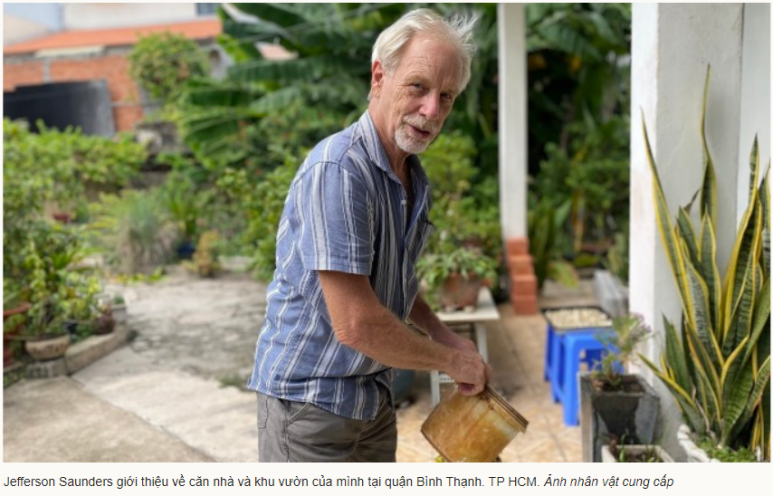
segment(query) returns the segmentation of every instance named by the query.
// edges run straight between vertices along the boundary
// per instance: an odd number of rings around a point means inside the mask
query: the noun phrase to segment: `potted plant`
[[[112,333],[114,329],[115,325],[115,321],[112,315],[112,311],[110,307],[102,309],[99,315],[96,320],[94,330],[95,334],[99,335],[103,335]]]
[[[196,251],[193,255],[193,261],[183,263],[190,270],[197,273],[201,277],[213,277],[221,270],[221,266],[218,260],[218,243],[220,239],[219,233],[213,229],[205,232],[200,236]]]
[[[716,258],[717,214],[717,185],[712,161],[705,135],[705,114],[710,72],[706,76],[703,101],[702,131],[705,165],[700,197],[700,225],[694,229],[686,208],[681,207],[674,223],[664,195],[644,124],[644,133],[647,155],[652,173],[656,212],[661,239],[674,276],[682,307],[682,337],[668,319],[664,319],[666,343],[660,366],[642,357],[673,395],[690,433],[681,440],[690,442],[686,449],[690,461],[707,460],[729,450],[736,450],[736,456],[726,458],[743,459],[740,453],[749,453],[751,460],[770,460],[770,253],[770,194],[767,170],[761,180],[760,158],[756,137],[753,144],[750,161],[751,170],[748,206],[738,226],[734,247],[721,279]],[[714,454],[695,456],[699,444],[710,447]]]
[[[471,311],[475,309],[481,287],[488,281],[490,283],[496,275],[496,263],[494,259],[483,254],[480,249],[461,246],[446,252],[430,254],[421,259],[417,266],[417,270],[426,283],[428,290],[428,301],[446,311],[454,311],[460,309]]]
[[[600,461],[603,442],[611,436],[619,439],[624,437],[634,444],[649,444],[653,441],[659,405],[659,401],[657,395],[650,385],[638,374],[624,373],[637,347],[651,334],[640,315],[629,314],[612,320],[611,332],[598,335],[606,351],[601,360],[592,371],[580,375],[580,421],[582,432],[584,461]]]
[[[31,232],[25,252],[23,267],[28,287],[30,308],[26,315],[24,333],[25,347],[30,355],[39,360],[45,360],[63,354],[70,342],[68,323],[89,320],[92,316],[95,295],[99,292],[100,284],[96,278],[87,274],[88,268],[76,268],[83,254],[78,233],[75,229],[47,222],[43,222],[30,227]]]
[[[50,360],[63,357],[71,342],[70,337],[61,314],[56,295],[49,295],[30,306],[28,324],[25,328],[24,336],[25,350],[32,358],[38,361]]]
[[[127,308],[124,297],[120,294],[113,295],[111,308],[112,312],[112,316],[116,324],[124,324],[127,319]]]
[[[171,220],[176,223],[180,238],[175,247],[178,257],[183,260],[190,260],[196,250],[196,239],[198,235],[200,218],[204,210],[204,206],[208,200],[208,195],[203,192],[196,191],[196,187],[192,179],[182,172],[174,171],[166,180],[161,190],[161,200]]]

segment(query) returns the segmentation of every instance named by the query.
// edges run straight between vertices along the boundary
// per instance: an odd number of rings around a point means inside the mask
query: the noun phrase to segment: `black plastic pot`
[[[637,374],[623,374],[623,391],[599,391],[594,388],[590,379],[590,372],[580,375],[581,402],[580,419],[584,462],[601,462],[601,447],[609,443],[613,437],[625,444],[652,444],[659,412],[659,399],[653,388]]]
[[[190,241],[185,241],[180,243],[176,249],[178,257],[182,260],[191,260],[192,256],[196,249],[194,243]]]

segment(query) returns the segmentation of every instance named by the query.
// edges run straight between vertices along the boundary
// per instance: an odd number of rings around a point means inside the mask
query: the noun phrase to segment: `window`
[[[205,16],[214,15],[217,13],[218,3],[196,3],[196,14],[199,16]]]

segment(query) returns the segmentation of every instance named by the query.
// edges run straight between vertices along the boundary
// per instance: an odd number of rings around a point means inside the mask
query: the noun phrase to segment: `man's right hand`
[[[456,350],[455,356],[451,365],[446,372],[457,384],[459,392],[464,395],[472,396],[482,392],[487,382],[490,380],[492,371],[489,365],[485,363],[482,357],[477,351],[467,350]]]

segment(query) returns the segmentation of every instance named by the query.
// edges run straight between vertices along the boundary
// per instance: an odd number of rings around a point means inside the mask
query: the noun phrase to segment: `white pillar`
[[[499,53],[498,112],[500,213],[503,239],[527,238],[527,178],[528,174],[527,149],[527,82],[526,63],[525,16],[523,4],[501,4],[497,5]]]
[[[672,273],[660,240],[653,206],[652,179],[646,157],[641,120],[643,111],[665,195],[674,215],[679,206],[686,205],[700,186],[702,177],[702,150],[700,126],[703,87],[707,64],[711,64],[712,76],[709,95],[706,130],[715,165],[718,187],[718,262],[722,271],[731,252],[737,217],[736,206],[739,143],[743,4],[640,4],[633,4],[631,143],[630,309],[642,315],[659,332],[643,352],[658,364],[663,344],[662,331],[663,314],[679,327],[681,308]],[[660,394],[663,419],[661,435],[667,449],[679,453],[675,446],[675,431],[681,421],[670,394],[652,375],[644,371]]]

